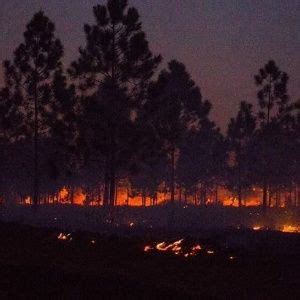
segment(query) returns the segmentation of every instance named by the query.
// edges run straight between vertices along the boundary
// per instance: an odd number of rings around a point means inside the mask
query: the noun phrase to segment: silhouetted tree
[[[281,71],[273,60],[270,60],[263,68],[259,70],[259,74],[254,77],[256,84],[260,89],[257,94],[258,99],[260,108],[259,115],[261,122],[267,125],[269,124],[272,118],[276,117],[276,113],[280,113],[285,108],[288,103],[289,99],[287,92],[288,75],[284,72]],[[275,110],[275,114],[271,113]]]
[[[168,69],[161,72],[157,81],[152,84],[149,90],[149,97],[144,107],[158,135],[163,141],[164,150],[169,154],[170,160],[171,178],[170,182],[171,196],[171,202],[174,202],[175,188],[175,175],[176,153],[180,144],[190,131],[198,127],[207,116],[210,109],[210,105],[208,101],[203,101],[199,88],[195,84],[186,70],[183,64],[173,60],[168,65]]]
[[[248,152],[249,150],[248,144],[253,138],[255,133],[256,127],[256,118],[253,113],[252,109],[252,105],[246,102],[242,101],[240,104],[240,108],[236,117],[231,119],[228,126],[227,135],[229,150],[233,155],[233,161],[228,164],[232,166],[230,166],[227,178],[227,182],[229,187],[237,194],[239,206],[243,205],[242,204],[242,193],[243,189],[248,187],[251,185],[250,166],[256,162],[250,161],[249,160],[250,157]]]
[[[202,123],[201,127],[187,138],[180,148],[180,154],[177,165],[177,172],[179,181],[184,185],[185,189],[190,190],[195,192],[195,200],[197,200],[197,195],[199,184],[200,186],[200,204],[206,204],[207,200],[208,191],[213,188],[219,183],[225,168],[226,160],[226,150],[224,138],[214,123],[210,121],[207,121]]]
[[[104,204],[114,204],[115,196],[115,187],[116,173],[129,157],[133,148],[129,138],[134,135],[134,119],[143,100],[148,81],[150,80],[161,59],[160,56],[153,56],[150,50],[136,9],[131,7],[127,8],[127,0],[109,0],[106,5],[96,5],[93,10],[96,22],[95,26],[85,25],[84,29],[86,37],[86,46],[80,49],[80,58],[72,64],[70,72],[73,77],[78,79],[78,86],[82,93],[82,102],[83,112],[80,126],[87,129],[89,136],[84,138],[91,140],[86,142],[88,151],[100,153],[104,160],[105,193],[104,198]]]
[[[22,115],[22,123],[19,127],[15,127],[14,130],[18,130],[18,138],[24,138],[33,141],[33,176],[34,180],[33,191],[33,202],[35,205],[39,203],[39,195],[41,171],[40,161],[41,159],[41,138],[45,137],[49,138],[52,134],[58,120],[63,118],[63,111],[57,109],[62,107],[66,94],[62,94],[62,90],[70,89],[66,85],[62,70],[61,59],[63,55],[63,48],[61,42],[54,35],[55,29],[54,25],[43,12],[37,12],[28,24],[24,36],[24,42],[19,45],[14,53],[14,57],[13,61],[4,61],[6,86],[13,109],[18,109],[19,115]],[[67,92],[73,93],[72,89]],[[18,108],[13,107],[17,104]]]
[[[295,179],[297,191],[297,198],[296,205],[300,206],[300,172],[299,168],[300,162],[300,99],[296,102],[296,106],[297,112],[295,116],[295,121],[293,130],[294,148],[294,152],[293,150],[294,157],[292,166],[293,172]]]
[[[283,163],[280,168],[279,162],[283,162],[282,158],[286,129],[289,128],[292,120],[292,111],[294,107],[290,102],[290,99],[287,93],[287,84],[289,78],[287,74],[279,69],[275,62],[271,60],[260,70],[258,75],[255,76],[255,82],[260,88],[257,95],[259,103],[260,109],[258,116],[260,120],[260,127],[257,132],[253,151],[256,151],[256,165],[259,169],[257,175],[257,179],[263,188],[263,206],[265,210],[270,201],[270,185],[272,181],[277,182],[273,179],[285,177],[281,174],[283,171],[282,169]]]

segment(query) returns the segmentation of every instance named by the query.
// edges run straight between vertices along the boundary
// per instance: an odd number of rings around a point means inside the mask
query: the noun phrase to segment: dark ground
[[[5,299],[94,299],[110,299],[114,298],[125,299],[188,299],[192,298],[235,299],[300,299],[300,234],[289,234],[274,232],[254,232],[250,230],[226,230],[201,233],[194,239],[215,249],[215,255],[201,255],[190,258],[178,257],[172,254],[150,253],[143,253],[144,245],[152,241],[162,240],[162,236],[182,238],[182,233],[148,232],[143,235],[103,236],[91,233],[72,233],[72,242],[56,240],[60,230],[36,228],[23,225],[0,223],[0,298]],[[235,260],[228,260],[229,255],[235,255]],[[90,241],[95,240],[95,245]]]

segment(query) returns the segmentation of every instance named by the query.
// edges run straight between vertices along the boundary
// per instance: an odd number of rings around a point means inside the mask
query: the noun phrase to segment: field
[[[81,230],[79,223],[77,227],[69,221],[49,224],[55,214],[62,213],[57,218],[62,218],[67,208],[42,208],[35,225],[32,218],[40,212],[31,212],[31,208],[19,208],[18,220],[9,220],[10,213],[2,208],[0,228],[0,298],[53,299],[109,299],[113,298],[126,299],[177,299],[204,298],[227,299],[300,299],[300,234],[268,230],[252,230],[244,225],[202,226],[174,226],[151,225],[149,219],[142,225],[133,217],[139,210],[126,210],[118,213],[119,224],[111,219],[101,219],[106,225],[87,224],[83,216]],[[157,251],[157,244],[163,242],[168,245],[179,239],[184,239],[181,250],[176,254],[170,248],[166,251]],[[188,249],[189,245],[201,245],[201,250],[194,256],[184,257],[183,249]],[[81,215],[93,220],[93,210],[85,210],[77,208]],[[227,210],[228,215],[237,214],[238,210]],[[145,217],[153,214],[140,212]],[[151,250],[143,251],[148,244]],[[251,214],[255,212],[247,210],[247,215]],[[44,226],[40,215],[44,215]],[[190,214],[197,214],[193,209]],[[44,214],[49,211],[48,217]],[[297,219],[297,214],[292,216]]]

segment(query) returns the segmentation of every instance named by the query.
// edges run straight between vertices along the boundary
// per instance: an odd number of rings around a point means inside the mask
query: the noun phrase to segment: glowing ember
[[[202,247],[198,244],[191,246],[183,245],[184,238],[171,243],[161,242],[154,245],[155,246],[147,245],[144,248],[144,252],[154,251],[163,252],[167,252],[182,256],[188,258],[186,257],[196,256],[202,249]]]
[[[192,251],[202,250],[200,249],[202,249],[200,245],[195,245],[197,246],[192,247]]]
[[[212,250],[207,250],[207,254],[213,255],[215,252]]]
[[[260,226],[253,226],[252,229],[256,231],[260,230],[263,228]]]
[[[57,238],[59,240],[68,241],[72,241],[71,233],[67,234],[64,233],[60,233]]]
[[[229,259],[232,260],[236,258],[234,256],[230,256]]]
[[[153,250],[153,247],[152,247],[148,245],[147,244],[144,248],[144,252],[149,252],[147,251]]]
[[[284,225],[282,229],[281,230],[282,232],[291,233],[300,233],[300,227],[295,226],[291,225]]]
[[[169,250],[174,252],[175,253],[180,251],[181,250],[181,246],[180,245],[184,239],[180,239],[182,240],[175,241],[174,243],[168,244],[164,242],[160,243],[159,242],[156,246],[156,249],[160,251],[167,251]]]
[[[135,225],[134,222],[132,222],[128,224],[130,225],[128,226],[133,227]]]
[[[93,244],[96,244],[96,241],[95,240],[91,240],[92,245]]]

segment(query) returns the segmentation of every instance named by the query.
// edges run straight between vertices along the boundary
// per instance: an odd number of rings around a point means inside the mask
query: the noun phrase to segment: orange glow
[[[197,251],[202,249],[200,245],[195,245],[197,246],[192,247],[192,251]]]
[[[170,192],[164,190],[164,184],[161,185],[163,186],[159,188],[155,195],[155,203],[153,203],[154,200],[148,196],[143,199],[141,195],[132,196],[130,186],[126,185],[118,186],[117,189],[115,205],[120,206],[142,206],[144,205],[148,207],[154,204],[162,204],[167,202],[170,198]],[[100,205],[102,202],[102,194],[100,198],[97,190],[95,198],[88,197],[90,201],[86,202],[87,197],[85,191],[81,188],[74,188],[73,195],[71,198],[69,187],[63,187],[58,193],[58,195],[53,195],[48,198],[50,203],[72,203],[78,205]],[[228,190],[219,186],[217,200],[214,192],[210,193],[205,204],[208,205],[220,204],[224,206],[239,207],[239,200]],[[242,205],[248,207],[261,205],[262,193],[261,188],[254,187],[249,191],[247,196],[243,196]],[[179,189],[175,195],[175,200],[184,204],[184,208],[188,207],[187,205],[196,204],[193,195],[188,195],[186,199],[180,198]],[[283,199],[277,202],[278,207],[285,207],[286,205],[284,197],[280,197]],[[22,200],[22,204],[32,204],[32,200],[29,196]],[[276,206],[276,202],[273,198],[270,205],[272,207]]]
[[[31,204],[31,196],[30,198],[29,196],[25,198],[24,203],[24,204],[28,205]]]
[[[261,205],[261,201],[259,197],[247,197],[246,199],[246,203],[244,203],[244,200],[242,205],[248,207],[253,206],[257,206]],[[225,198],[222,200],[221,201],[224,206],[230,206],[237,207],[239,206],[238,199],[234,197],[227,197],[229,198]]]
[[[284,225],[282,229],[280,231],[287,233],[300,233],[300,227],[291,225]]]
[[[119,187],[117,193],[116,205],[121,206],[125,205],[134,206],[142,206],[143,204],[142,197],[139,195],[132,197],[128,194],[128,190],[127,187]],[[229,206],[238,207],[238,199],[229,195],[231,194],[226,190],[219,188],[219,202],[225,206]],[[83,205],[86,198],[85,194],[80,188],[75,190],[74,200],[74,204]],[[243,205],[248,206],[256,206],[261,205],[260,195],[256,196],[257,197],[252,196],[246,198],[246,204],[243,203]],[[165,203],[167,199],[170,199],[170,192],[163,193],[158,191],[156,194],[157,198],[156,203],[158,204]],[[152,206],[152,200],[150,197],[146,197],[145,206]],[[206,205],[214,204],[216,200],[209,198],[206,203]],[[61,191],[62,195],[66,195],[67,191],[65,188]],[[188,197],[189,204],[194,202]],[[188,206],[184,206],[185,209]]]
[[[74,204],[81,205],[83,205],[86,198],[86,196],[82,191],[82,189],[78,188],[80,189],[76,189],[74,196]]]
[[[181,250],[181,246],[180,246],[183,240],[183,239],[176,241],[173,243],[169,244],[169,245],[164,242],[160,243],[159,242],[156,246],[156,249],[160,251],[166,251],[170,250],[174,252],[175,253],[180,251]]]
[[[71,233],[67,234],[64,233],[60,233],[57,237],[58,240],[67,241],[72,241]]]
[[[144,252],[149,252],[147,251],[153,250],[153,247],[152,247],[148,245],[147,244],[144,248]]]
[[[253,226],[252,229],[256,231],[263,229],[261,228],[263,227],[256,225],[258,226]]]
[[[65,186],[59,193],[59,197],[61,200],[65,200],[67,197],[69,193],[67,189],[66,188]]]
[[[144,252],[156,251],[160,252],[164,252],[173,253],[173,254],[182,256],[187,258],[192,256],[196,256],[202,249],[202,248],[199,244],[189,247],[184,246],[183,243],[184,239],[180,239],[172,243],[161,242],[156,244],[155,246],[147,245],[144,248]]]

